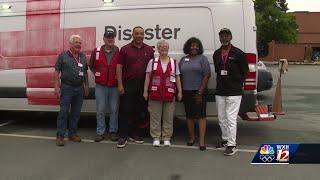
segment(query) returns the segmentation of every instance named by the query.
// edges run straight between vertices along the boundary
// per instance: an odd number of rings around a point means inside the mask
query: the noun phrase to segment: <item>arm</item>
[[[94,49],[91,54],[91,55],[89,63],[89,67],[92,72],[94,72],[94,62],[96,58],[95,55],[96,54]]]
[[[239,66],[241,75],[241,79],[243,83],[244,82],[246,78],[249,71],[248,63],[245,57],[245,55],[242,51],[240,57]]]
[[[116,73],[116,75],[118,83],[118,90],[120,95],[123,95],[124,93],[124,89],[122,79],[122,73],[123,65],[121,64],[117,64]]]
[[[124,50],[122,47],[119,53],[119,61],[116,68],[116,74],[118,85],[118,90],[120,95],[123,95],[125,92],[122,79],[124,78],[122,77],[123,71],[123,65],[125,65],[125,55]]]
[[[60,72],[62,71],[63,57],[62,52],[58,57],[58,58],[55,65],[55,70],[53,79],[54,83],[54,90],[57,97],[58,98],[60,98]]]
[[[85,73],[84,81],[83,85],[84,87],[84,91],[85,97],[88,97],[89,93],[89,86],[88,77],[88,73]]]
[[[60,98],[60,83],[59,78],[60,72],[59,71],[55,71],[54,74],[54,78],[53,76],[54,80],[54,90],[57,97],[58,98]]]
[[[144,85],[144,91],[143,95],[146,101],[147,99],[148,101],[148,94],[149,86],[150,82],[151,74],[152,73],[148,72],[147,71]]]
[[[203,60],[202,65],[201,63],[202,67],[204,76],[202,79],[199,89],[198,88],[199,94],[203,94],[206,87],[207,87],[209,79],[210,79],[211,75],[210,63],[209,62],[207,59],[207,58],[204,57]]]
[[[205,75],[202,80],[201,83],[201,84],[198,91],[200,93],[198,94],[203,94],[206,87],[207,87],[209,79],[210,79],[211,75],[210,73],[206,75]]]
[[[182,97],[182,89],[180,75],[177,75],[176,78],[176,84],[178,92],[178,101],[181,101]]]

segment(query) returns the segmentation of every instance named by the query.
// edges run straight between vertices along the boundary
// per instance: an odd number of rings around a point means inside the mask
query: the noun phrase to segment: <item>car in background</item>
[[[271,72],[269,71],[268,70],[266,66],[262,61],[258,60],[257,64],[258,70],[258,76],[257,91],[259,92],[269,90],[272,88],[273,84],[273,78]]]

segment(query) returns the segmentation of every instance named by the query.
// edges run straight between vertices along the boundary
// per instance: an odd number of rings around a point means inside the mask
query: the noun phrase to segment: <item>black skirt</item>
[[[196,102],[196,98],[195,98],[198,94],[197,95],[198,91],[196,90],[183,90],[183,101],[185,108],[186,117],[192,119],[196,119],[205,118],[206,116],[206,102],[205,93],[201,95],[202,101],[203,102],[198,103]]]

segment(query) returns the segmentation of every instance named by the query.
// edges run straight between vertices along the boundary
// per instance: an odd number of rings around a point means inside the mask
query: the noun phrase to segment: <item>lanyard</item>
[[[228,63],[229,55],[231,47],[230,45],[227,50],[221,50],[221,57],[223,62],[223,66],[225,70],[226,68],[226,64]]]
[[[79,54],[79,59],[75,58],[70,50],[69,51],[70,55],[72,56],[77,63],[78,64],[80,64],[80,56]]]

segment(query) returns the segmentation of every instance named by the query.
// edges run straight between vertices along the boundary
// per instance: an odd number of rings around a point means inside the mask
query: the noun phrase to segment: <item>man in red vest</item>
[[[97,123],[96,134],[95,142],[99,142],[103,140],[105,136],[106,126],[105,119],[105,115],[108,111],[110,114],[109,127],[110,139],[113,141],[117,141],[118,121],[118,112],[119,96],[117,88],[116,67],[119,61],[119,48],[115,44],[115,32],[106,32],[104,35],[103,40],[105,44],[100,47],[95,48],[92,53],[90,60],[90,68],[94,75],[96,84],[95,91],[96,103],[96,107],[97,115],[96,113]],[[106,110],[109,109],[109,111]]]

